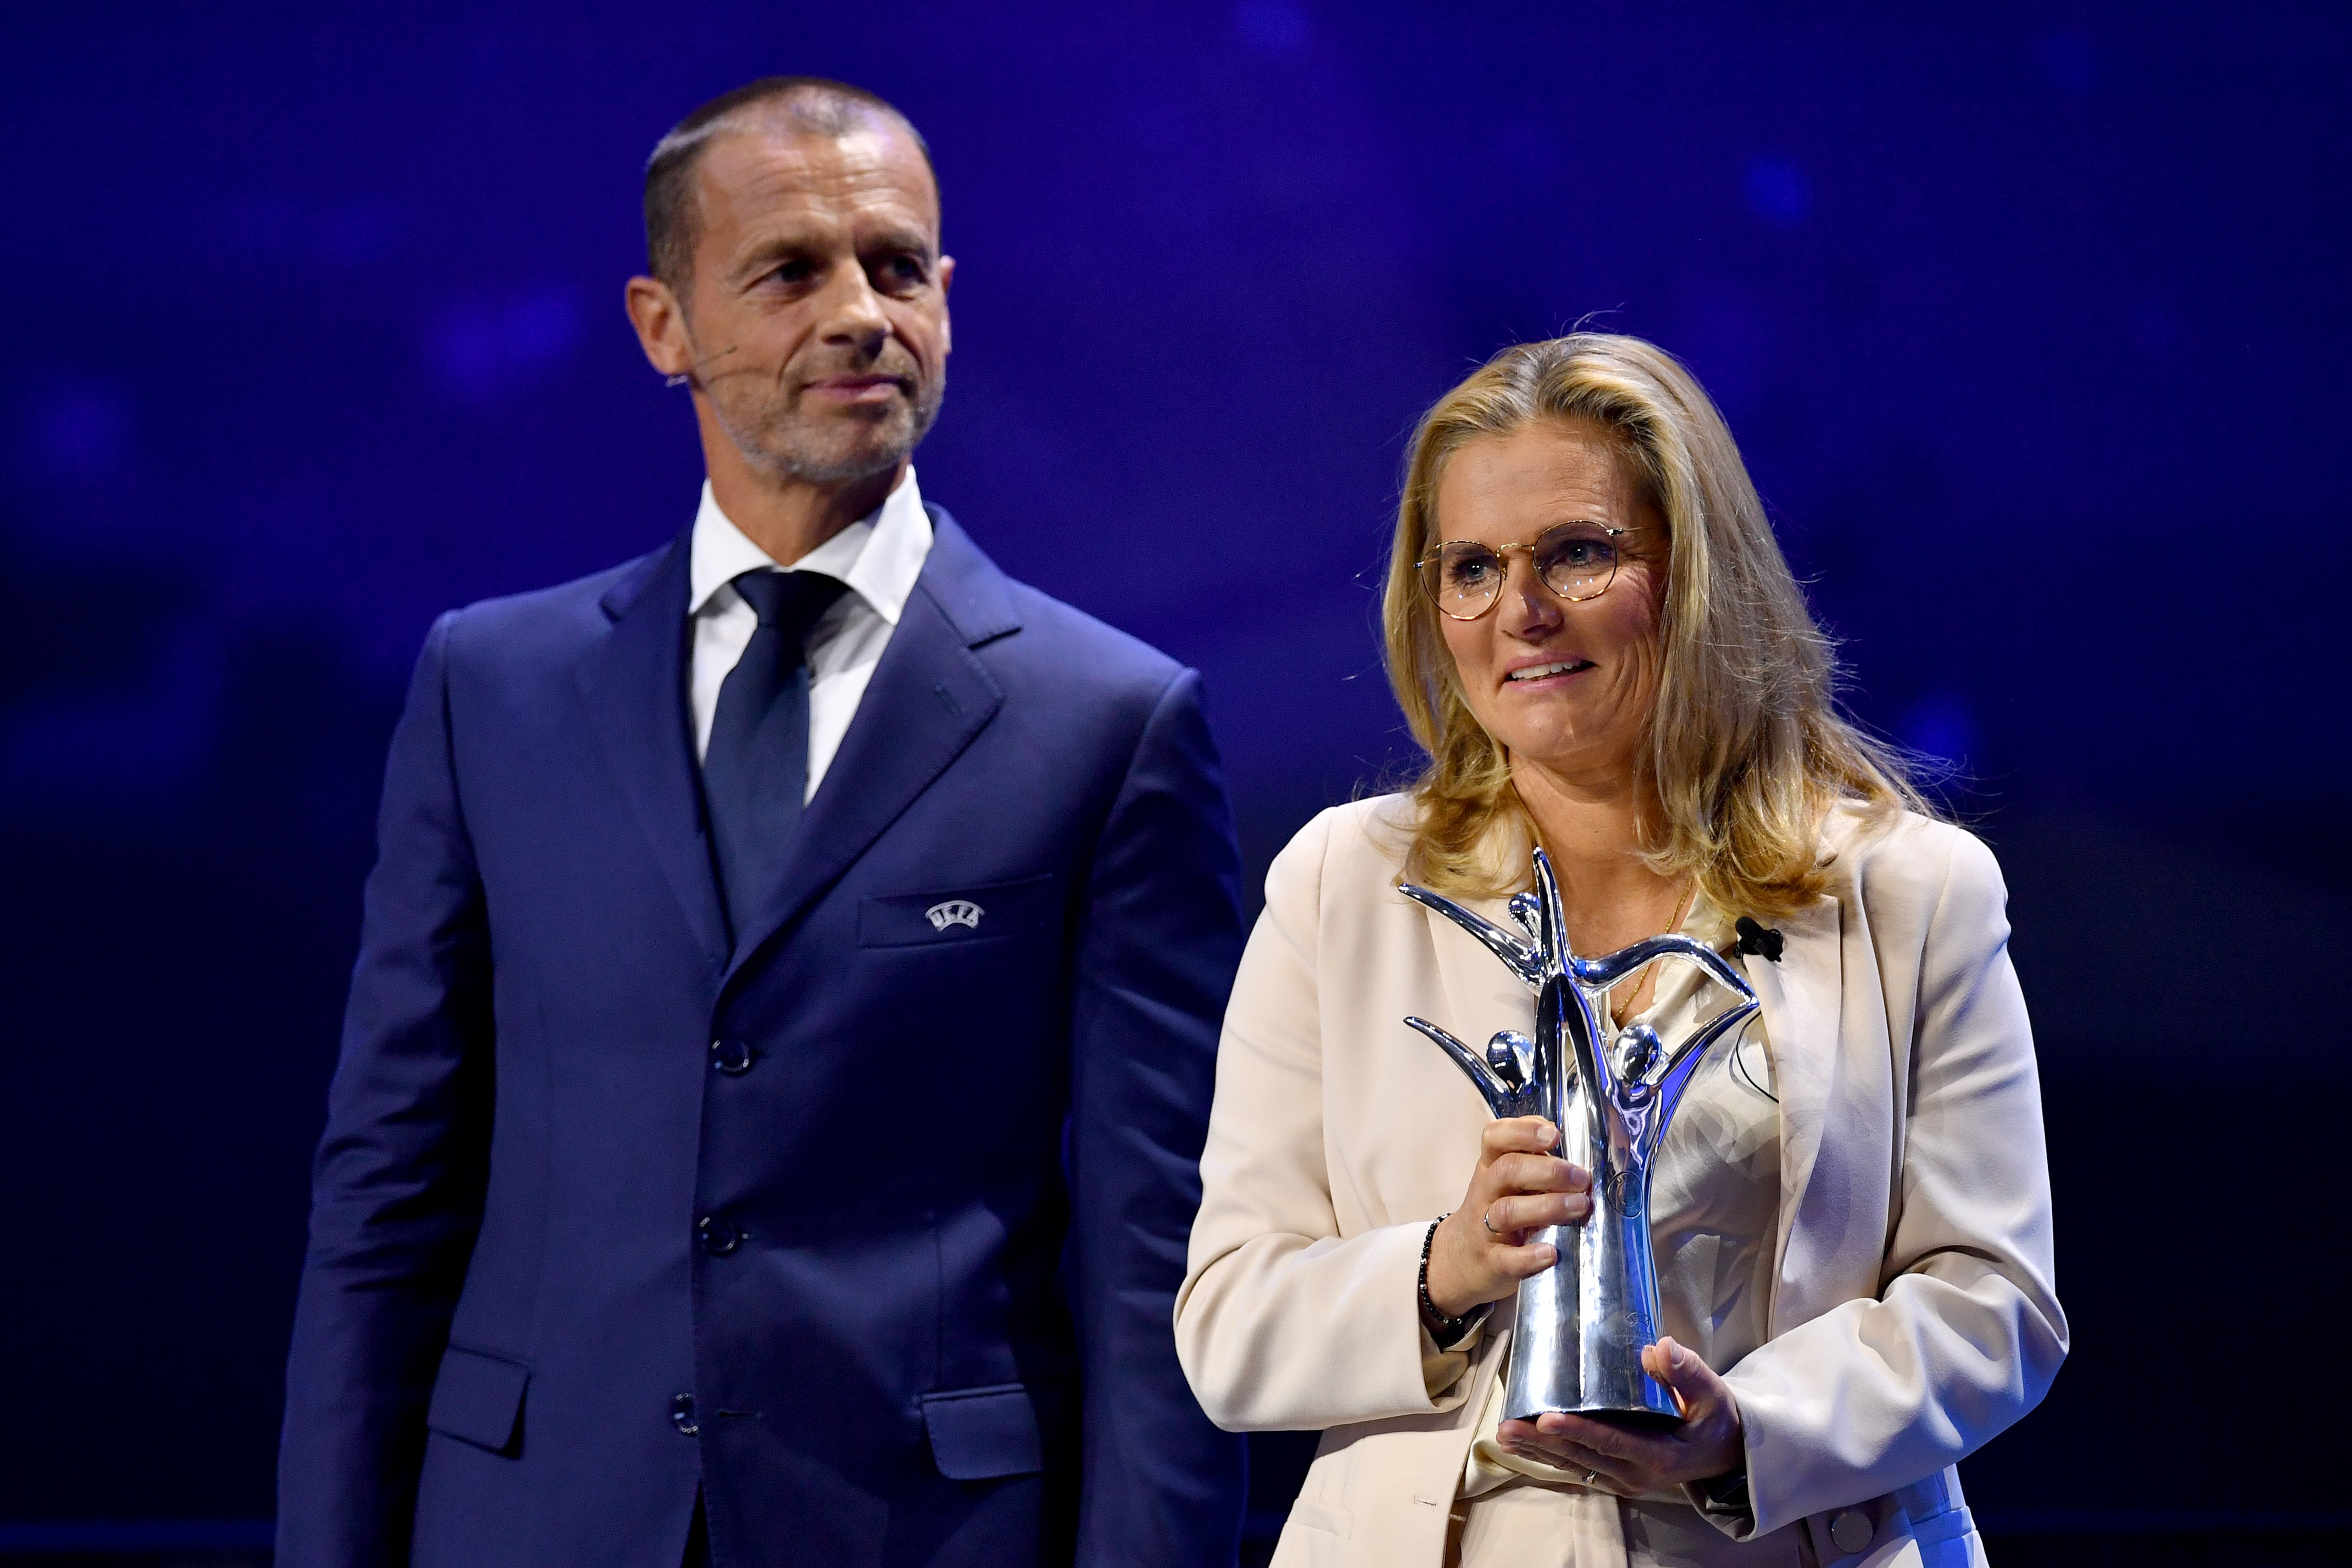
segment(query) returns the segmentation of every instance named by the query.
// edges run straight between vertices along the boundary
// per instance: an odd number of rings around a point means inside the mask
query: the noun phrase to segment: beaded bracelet
[[[1471,1326],[1471,1313],[1451,1318],[1437,1310],[1429,1293],[1428,1274],[1430,1253],[1437,1229],[1448,1215],[1441,1215],[1427,1229],[1421,1250],[1418,1282],[1419,1305],[1433,1341],[1443,1350],[1462,1339]]]

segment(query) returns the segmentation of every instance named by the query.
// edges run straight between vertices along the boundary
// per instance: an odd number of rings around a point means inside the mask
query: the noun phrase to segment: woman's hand
[[[1655,1433],[1629,1429],[1571,1415],[1546,1414],[1533,1423],[1508,1420],[1498,1426],[1497,1442],[1504,1449],[1579,1475],[1592,1476],[1622,1494],[1637,1495],[1720,1477],[1742,1467],[1744,1449],[1740,1418],[1733,1392],[1703,1360],[1668,1336],[1643,1351],[1643,1369],[1673,1391],[1685,1418],[1680,1427]]]
[[[1545,1243],[1525,1244],[1526,1233],[1552,1226],[1581,1223],[1591,1212],[1589,1173],[1549,1152],[1559,1141],[1559,1130],[1544,1119],[1529,1117],[1492,1121],[1484,1129],[1480,1157],[1463,1202],[1440,1226],[1430,1249],[1427,1280],[1431,1301],[1444,1316],[1456,1317],[1512,1293],[1520,1282],[1557,1262],[1558,1248]]]

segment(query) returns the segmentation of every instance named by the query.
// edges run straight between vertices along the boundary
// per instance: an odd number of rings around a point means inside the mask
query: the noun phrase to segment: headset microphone
[[[709,364],[739,351],[740,343],[691,364],[686,372],[668,375],[665,382],[665,386],[673,387],[688,384],[692,377]]]

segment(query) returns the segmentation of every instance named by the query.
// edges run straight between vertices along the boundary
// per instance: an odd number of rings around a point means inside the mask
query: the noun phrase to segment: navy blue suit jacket
[[[788,870],[730,949],[704,833],[685,700],[688,580],[686,540],[598,577],[444,616],[430,633],[392,747],[362,942],[315,1183],[280,1459],[279,1568],[389,1563],[676,1567],[699,1486],[719,1564],[1230,1563],[1243,1510],[1241,1450],[1202,1416],[1175,1359],[1171,1313],[1194,1207],[1217,1032],[1241,942],[1231,820],[1194,672],[1003,575],[935,508],[936,542],[850,729],[790,846]],[[957,900],[978,909],[964,921],[928,913]]]

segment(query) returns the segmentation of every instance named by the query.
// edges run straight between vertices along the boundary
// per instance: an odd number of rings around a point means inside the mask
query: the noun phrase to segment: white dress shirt
[[[720,690],[758,626],[757,615],[730,584],[741,573],[756,569],[808,571],[833,577],[849,588],[817,621],[805,646],[810,676],[806,800],[813,797],[847,730],[929,554],[934,534],[911,466],[880,508],[793,563],[780,565],[722,512],[706,479],[690,541],[691,664],[689,691],[698,761],[706,754]]]

